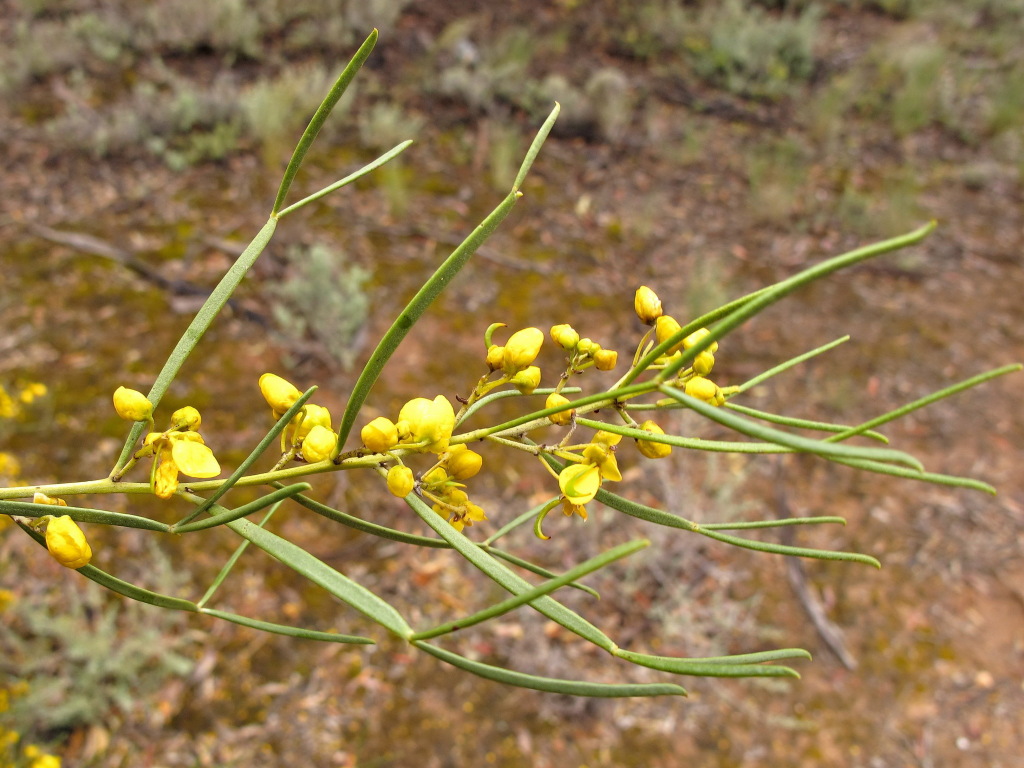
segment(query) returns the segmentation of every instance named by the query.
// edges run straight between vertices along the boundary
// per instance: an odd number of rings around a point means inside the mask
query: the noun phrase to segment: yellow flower
[[[559,474],[559,488],[569,502],[574,505],[581,506],[589,502],[596,496],[601,484],[601,475],[597,466],[589,463],[573,463],[566,466]]]
[[[541,377],[541,372],[538,366],[529,366],[517,372],[517,373],[510,378],[509,382],[520,392],[525,395],[532,394],[535,389],[539,386]]]
[[[641,439],[636,441],[637,446],[642,455],[648,458],[655,459],[664,458],[671,454],[672,447],[668,444]],[[639,429],[659,435],[664,435],[665,433],[657,423],[652,420],[648,420],[639,425]]]
[[[478,474],[482,466],[482,456],[461,444],[450,447],[446,464],[449,475],[457,480],[466,480]]]
[[[395,465],[390,468],[387,475],[387,487],[392,494],[398,497],[403,498],[413,491],[415,484],[414,476],[412,471],[409,467],[401,465]]]
[[[66,515],[58,517],[51,517],[46,526],[45,539],[47,548],[51,555],[62,565],[68,568],[77,569],[88,564],[92,556],[92,550],[84,534],[75,521]]]
[[[562,511],[565,516],[579,515],[585,522],[588,518],[585,506],[574,504],[567,498],[562,498]]]
[[[152,417],[153,405],[141,392],[119,385],[113,396],[113,403],[118,416],[128,421],[146,421]]]
[[[597,369],[603,371],[610,371],[617,365],[617,351],[605,349],[600,349],[592,355]]]
[[[259,380],[259,387],[265,399],[278,418],[298,400],[302,393],[293,385],[281,377],[271,373],[264,373]]]
[[[310,431],[307,436],[303,439],[301,451],[303,459],[309,463],[315,463],[329,459],[337,443],[337,434],[327,427],[317,424]]]
[[[554,325],[550,330],[550,335],[554,343],[567,351],[574,349],[580,341],[579,333],[570,325],[566,324]]]
[[[663,313],[663,308],[662,303],[657,295],[653,290],[646,286],[642,286],[635,292],[634,305],[635,311],[639,319],[646,325],[654,325],[657,320]]]
[[[544,340],[544,333],[537,328],[531,327],[516,332],[509,338],[504,347],[503,362],[502,366],[504,371],[508,376],[512,376],[531,365],[538,355]]]
[[[178,473],[197,478],[212,478],[220,474],[221,469],[212,451],[205,445],[201,436],[196,431],[183,432],[151,433],[147,436],[146,443],[155,454],[155,464],[151,482],[155,495],[163,499],[170,499],[178,488]]]
[[[450,402],[442,395],[438,395],[433,401],[423,398],[415,398],[404,405],[399,414],[399,422],[405,422],[409,433],[408,442],[426,444],[420,449],[439,454],[446,450],[455,425],[455,412]]]
[[[553,414],[548,417],[553,424],[564,426],[570,423],[575,412],[574,408]],[[562,406],[570,402],[566,397],[558,393],[552,393],[546,398],[545,405],[546,409]]]
[[[374,453],[384,453],[392,449],[398,444],[399,438],[397,427],[392,421],[384,417],[377,417],[362,428],[360,435],[364,446]]]

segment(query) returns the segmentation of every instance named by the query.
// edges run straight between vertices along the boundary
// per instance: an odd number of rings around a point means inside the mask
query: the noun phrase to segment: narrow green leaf
[[[708,328],[710,335],[683,352],[679,358],[668,365],[657,374],[657,380],[663,382],[669,381],[680,371],[691,363],[694,358],[716,340],[720,340],[733,330],[771,305],[777,302],[798,288],[838,271],[874,257],[918,243],[926,237],[936,226],[934,221],[907,234],[866,246],[832,258],[808,268],[791,277],[776,283],[762,294],[738,307]],[[668,341],[670,346],[685,338],[689,325]]]
[[[490,554],[505,561],[522,568],[542,577],[550,579],[558,576],[550,571],[524,559],[514,555],[506,551],[490,546],[482,545],[483,549]],[[570,582],[567,586],[584,592],[599,600],[601,595],[594,589],[584,584],[574,582]]]
[[[255,448],[229,477],[216,489],[212,495],[193,509],[190,513],[174,525],[178,533],[183,532],[182,527],[189,523],[211,507],[222,497],[240,480],[271,444],[275,443],[281,433],[316,391],[317,387],[313,386],[301,395],[298,399],[277,421]]]
[[[769,443],[760,442],[722,441],[683,437],[669,434],[657,434],[618,424],[577,417],[577,424],[593,429],[606,431],[636,439],[641,439],[687,449],[714,452],[757,454],[773,454],[794,453],[794,449]]]
[[[449,544],[442,539],[432,538],[407,533],[373,523],[335,509],[314,500],[301,494],[294,497],[295,501],[304,507],[328,519],[340,523],[356,530],[383,538],[403,543],[431,548],[450,548]],[[274,483],[275,487],[281,487],[280,484]]]
[[[365,637],[332,633],[301,628],[254,619],[229,612],[206,608],[202,608],[198,612],[251,628],[266,632],[299,638],[327,642],[354,644],[374,644],[374,640]]]
[[[243,540],[219,572],[202,598],[198,601],[197,605],[200,609],[211,599],[217,590],[230,573],[244,552],[250,544],[247,540]],[[280,503],[272,506],[260,522],[259,527],[264,528],[269,521],[280,507]]]
[[[661,671],[677,674],[707,677],[800,677],[796,671],[788,667],[739,663],[710,662],[706,660],[678,658],[649,655],[618,649],[614,655],[636,664]]]
[[[812,659],[812,654],[804,649],[796,648],[790,648],[724,656],[692,659],[694,661],[725,664],[749,664],[797,658],[808,660]]]
[[[510,212],[519,198],[518,187],[524,179],[517,177],[516,186],[498,205],[448,257],[424,284],[395,321],[378,344],[354,385],[341,422],[335,455],[341,452],[362,406],[384,367],[401,342],[426,310]],[[539,149],[554,117],[550,116],[532,144],[520,172],[520,177],[524,177]],[[556,108],[551,115],[558,114]]]
[[[412,629],[394,607],[366,588],[350,579],[297,545],[243,519],[228,523],[228,527],[273,557],[307,578],[400,637],[406,638],[414,634]]]
[[[706,530],[741,530],[770,528],[800,525],[833,524],[846,525],[845,518],[834,516],[818,516],[816,517],[801,517],[738,522],[716,523],[701,523],[700,527]]]
[[[393,159],[412,144],[412,140],[406,140],[353,173],[312,194],[280,211],[277,215],[279,219],[298,209],[323,197],[359,179]]]
[[[861,424],[829,437],[826,441],[839,441],[864,432],[869,429],[899,418],[909,413],[1000,376],[1019,371],[1023,368],[1020,364],[1011,364],[974,376],[921,398]]]
[[[270,241],[276,228],[277,222],[272,216],[227,272],[204,303],[180,339],[168,358],[148,394],[148,399],[156,408],[185,361],[251,267]],[[126,464],[139,437],[146,426],[146,422],[136,422],[132,428],[115,466],[115,472]]]
[[[895,462],[909,466],[923,472],[923,467],[919,461],[905,452],[882,448],[862,447],[817,440],[796,435],[759,424],[729,411],[703,402],[673,387],[661,385],[661,391],[707,418],[740,433],[806,453],[812,453],[831,460],[842,458]]]
[[[233,509],[227,509],[204,520],[193,522],[172,528],[172,533],[183,534],[207,529],[222,525],[247,516],[311,488],[308,483],[297,483],[271,492],[249,503]]]
[[[973,479],[928,472],[918,472],[906,468],[885,463],[866,460],[848,459],[834,459],[835,463],[852,467],[858,469],[933,484],[977,490],[994,496],[998,493],[994,487],[987,483]]]
[[[533,588],[523,592],[465,618],[443,624],[430,630],[419,632],[413,636],[413,640],[429,639],[475,625],[509,612],[540,597],[547,595],[568,584],[635,552],[648,546],[651,542],[644,540],[637,540],[613,548],[576,566],[565,573]]]
[[[0,513],[36,518],[48,515],[62,516],[67,515],[77,522],[91,523],[164,532],[169,531],[169,526],[159,521],[133,515],[81,507],[59,506],[13,501],[0,501]]]
[[[836,551],[812,549],[750,540],[722,533],[676,515],[635,502],[601,489],[596,496],[598,501],[631,516],[657,524],[701,534],[709,538],[743,548],[776,554],[827,560],[838,560],[865,563],[880,569],[881,566],[877,559],[864,554]]]
[[[825,422],[808,420],[771,413],[735,403],[730,400],[725,403],[724,407],[754,418],[782,425],[805,429],[838,433],[844,432],[851,429],[849,426]],[[858,434],[888,445],[889,441],[885,435],[871,430],[866,430]],[[828,442],[832,440],[831,436],[824,441]]]
[[[534,586],[507,568],[452,526],[413,493],[404,499],[425,523],[443,538],[468,561],[509,592],[516,595],[529,590]],[[545,596],[530,602],[531,606],[544,615],[597,646],[611,652],[615,645],[603,632],[582,617],[549,596]]]
[[[554,124],[560,111],[560,106],[557,102],[538,132],[530,146],[514,181],[513,188],[514,192],[520,190],[531,168]]]
[[[343,71],[315,113],[304,132],[291,157],[284,173],[271,213],[272,219],[277,217],[287,195],[289,188],[307,153],[330,114],[368,57],[376,43],[378,36],[378,30],[374,29],[357,51]]]
[[[445,662],[481,677],[508,685],[546,692],[580,696],[609,698],[614,697],[639,697],[669,695],[686,695],[686,690],[680,686],[672,684],[606,684],[567,680],[535,676],[471,660],[423,641],[413,641],[415,646]]]
[[[832,349],[850,339],[848,334],[833,341],[792,358],[769,369],[739,385],[737,392],[741,393],[807,360]]]

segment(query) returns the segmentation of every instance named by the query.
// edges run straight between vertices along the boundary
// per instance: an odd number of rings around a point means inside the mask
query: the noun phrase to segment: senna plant
[[[643,539],[616,546],[558,575],[499,547],[500,540],[515,528],[532,524],[535,535],[545,540],[544,519],[553,511],[587,520],[587,506],[595,500],[628,516],[747,549],[789,556],[850,561],[881,567],[871,555],[799,547],[752,539],[735,532],[798,525],[844,524],[838,516],[700,524],[620,496],[611,489],[621,478],[616,454],[631,443],[644,459],[657,462],[676,450],[748,453],[805,453],[870,472],[994,493],[993,487],[976,480],[928,472],[915,457],[890,447],[876,428],[931,403],[1022,367],[1016,364],[985,372],[855,426],[794,419],[741,404],[748,389],[845,341],[845,337],[781,363],[739,385],[720,386],[711,375],[729,332],[794,290],[844,268],[921,241],[935,225],[839,255],[683,323],[666,312],[654,289],[639,286],[633,308],[644,331],[625,358],[567,325],[519,329],[506,336],[502,322],[485,329],[479,378],[464,392],[413,398],[392,418],[361,419],[367,396],[406,335],[456,274],[522,198],[522,186],[558,114],[557,104],[536,135],[508,194],[432,274],[383,335],[355,383],[336,429],[328,409],[311,402],[316,387],[303,392],[276,374],[263,374],[258,384],[274,415],[264,438],[225,479],[216,456],[200,436],[201,416],[194,407],[176,410],[161,429],[155,420],[162,397],[241,280],[290,214],[368,174],[405,150],[411,142],[401,143],[360,170],[288,206],[289,188],[324,122],[374,47],[376,30],[358,50],[312,118],[287,165],[267,222],[223,277],[174,348],[147,394],[119,387],[112,397],[117,414],[133,424],[108,477],[94,480],[0,489],[0,509],[63,565],[117,593],[165,609],[193,612],[267,632],[330,643],[372,644],[372,638],[275,623],[213,607],[215,595],[246,547],[253,544],[411,645],[455,667],[509,685],[574,695],[604,697],[686,695],[678,683],[608,684],[542,677],[469,659],[441,646],[441,637],[527,605],[616,658],[673,675],[733,677],[798,676],[791,667],[773,662],[811,658],[805,650],[791,648],[711,658],[664,657],[622,648],[591,622],[556,599],[555,592],[569,586],[593,592],[578,580],[648,546]],[[285,501],[366,534],[416,547],[449,548],[509,593],[509,597],[478,612],[431,627],[414,628],[396,607],[350,577],[264,526]],[[200,599],[159,594],[127,582],[93,564],[83,525],[121,526],[186,537],[224,526],[242,541]],[[531,455],[550,477],[551,499],[512,518],[473,502],[468,483],[482,468],[482,457],[471,448],[482,440]],[[372,471],[425,525],[424,535],[406,533],[316,501],[302,479],[319,472]],[[174,523],[67,502],[66,497],[101,497],[108,494],[153,494],[182,511]],[[665,434],[657,415],[671,409],[686,409],[739,434],[739,440],[724,441]],[[566,362],[554,387],[542,388],[537,356],[549,337]],[[574,385],[574,377],[589,369],[623,372],[611,386],[589,393]],[[492,404],[507,397],[521,404],[522,415],[501,423],[477,426]],[[230,492],[243,486],[266,489],[256,501],[232,506]],[[268,472],[249,472],[254,463],[269,450],[281,452],[280,460]],[[465,531],[487,522],[501,525],[480,541]],[[525,579],[523,571],[542,577],[538,584]],[[129,479],[148,468],[148,481]]]

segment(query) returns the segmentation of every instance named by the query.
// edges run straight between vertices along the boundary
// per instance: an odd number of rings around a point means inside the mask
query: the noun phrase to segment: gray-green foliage
[[[773,16],[760,7],[737,0],[729,0],[721,4],[708,4],[702,14],[702,25],[706,30],[704,39],[693,47],[695,66],[698,72],[738,94],[771,98],[785,94],[794,82],[806,79],[813,70],[814,59],[813,50],[820,10],[816,5],[809,6],[798,15]]]
[[[294,247],[287,252],[288,267],[285,279],[269,287],[273,316],[288,348],[316,350],[347,369],[351,366],[361,346],[360,337],[369,309],[369,301],[366,285],[371,276],[368,270],[349,261],[343,251],[320,243],[307,247]]]
[[[73,588],[59,581],[46,591],[31,592],[8,607],[0,624],[0,669],[4,675],[28,683],[28,693],[13,700],[12,710],[4,715],[17,729],[27,734],[47,735],[88,724],[109,721],[112,712],[130,710],[135,700],[155,692],[169,679],[187,674],[192,668],[191,654],[196,641],[191,634],[183,631],[185,622],[181,613],[153,611],[140,603],[124,600],[90,582],[76,579]],[[151,577],[166,590],[180,586],[169,561],[151,541],[144,547]]]

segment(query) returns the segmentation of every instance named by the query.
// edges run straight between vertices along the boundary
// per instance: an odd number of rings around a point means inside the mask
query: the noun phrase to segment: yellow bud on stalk
[[[302,393],[293,385],[281,377],[271,373],[264,373],[259,380],[259,387],[265,399],[272,409],[278,418],[298,400]]]
[[[539,367],[535,366],[530,366],[515,374],[510,380],[510,383],[523,394],[527,395],[531,394],[540,385],[541,373]]]
[[[482,467],[482,456],[461,444],[450,448],[447,463],[448,472],[450,476],[458,480],[466,480],[478,474]]]
[[[197,433],[201,426],[201,416],[198,410],[191,406],[186,406],[175,411],[171,417],[171,424],[170,429],[175,430],[182,429]]]
[[[657,340],[659,344],[663,343],[681,330],[681,326],[673,317],[666,315],[662,315],[656,319],[655,330]],[[677,344],[669,348],[666,353],[670,354],[678,349],[681,344]]]
[[[503,364],[505,350],[505,346],[493,345],[487,349],[486,360],[489,370],[494,371],[501,369]]]
[[[301,451],[303,459],[309,463],[315,463],[329,459],[336,445],[338,436],[335,432],[321,425],[315,425],[303,441]]]
[[[92,556],[92,550],[84,534],[75,521],[68,516],[52,517],[47,524],[45,534],[46,545],[49,552],[62,566],[73,569],[78,569],[88,564]]]
[[[570,424],[573,416],[575,413],[575,409],[568,409],[552,415],[548,417],[553,424],[564,426]],[[545,409],[562,406],[570,402],[568,398],[558,393],[551,393],[547,398],[545,404]]]
[[[404,405],[399,414],[399,426],[403,421],[407,422],[409,433],[408,441],[416,443],[425,442],[422,450],[440,454],[447,449],[455,423],[455,414],[452,404],[442,395],[437,395],[433,401],[423,398],[415,398]]]
[[[516,332],[509,338],[504,347],[503,362],[502,366],[505,373],[510,376],[528,367],[535,360],[544,341],[544,333],[537,328],[531,327]]]
[[[712,381],[700,376],[695,376],[685,383],[684,390],[686,394],[713,405],[721,405],[724,400],[717,385]]]
[[[153,405],[141,392],[121,386],[119,386],[113,396],[113,403],[118,416],[128,421],[145,421],[151,418],[153,410]]]
[[[705,328],[701,328],[687,336],[682,343],[683,349],[689,349],[697,344],[710,335],[710,331]],[[705,350],[713,353],[717,352],[719,346],[717,341],[712,341],[710,345]]]
[[[332,419],[329,410],[325,407],[307,403],[294,418],[292,422],[297,425],[294,440],[303,440],[316,425],[322,426],[330,430],[332,427]]]
[[[694,372],[701,376],[707,376],[712,370],[714,366],[715,360],[713,353],[706,349],[699,353],[694,359],[692,365]]]
[[[360,435],[364,446],[374,453],[385,453],[398,445],[399,435],[396,425],[390,420],[384,417],[377,417],[362,428]]]
[[[550,330],[550,335],[554,343],[567,351],[574,349],[580,341],[579,333],[570,325],[566,324],[554,325]]]
[[[636,290],[634,302],[635,311],[639,319],[646,325],[654,325],[658,318],[662,316],[663,312],[662,302],[654,291],[646,286],[642,286]]]
[[[403,498],[413,491],[415,484],[414,476],[412,471],[409,467],[401,465],[395,465],[390,468],[387,475],[387,487],[392,494],[398,497]]]
[[[664,458],[671,454],[672,446],[663,443],[645,440],[636,440],[637,446],[642,455],[648,458],[655,459]],[[659,435],[664,435],[665,433],[657,423],[652,420],[648,420],[639,425],[639,429]]]
[[[592,355],[597,369],[603,371],[608,371],[613,370],[617,363],[617,351],[605,349],[600,349]]]

